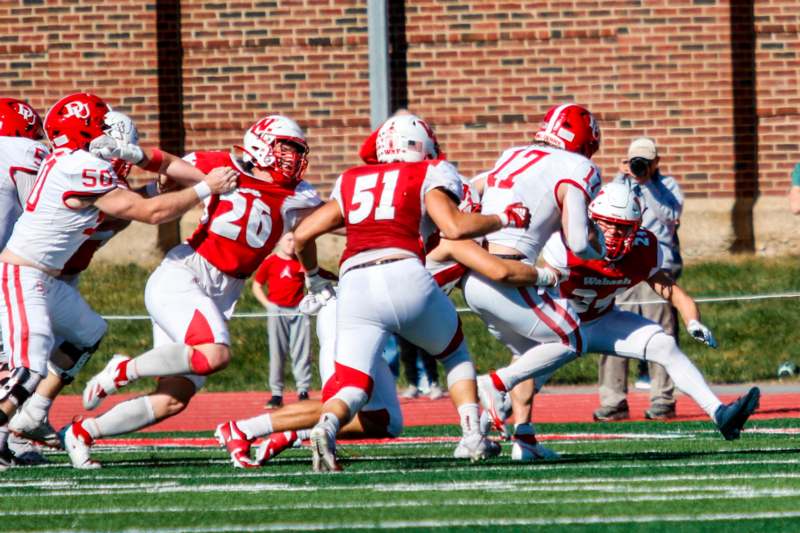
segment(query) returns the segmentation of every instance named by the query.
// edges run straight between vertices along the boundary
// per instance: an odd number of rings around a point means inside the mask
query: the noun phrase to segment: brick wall
[[[551,104],[571,100],[590,106],[602,122],[603,142],[597,158],[607,176],[614,172],[630,138],[643,133],[658,138],[666,171],[677,175],[689,196],[704,197],[783,193],[791,166],[800,158],[798,108],[800,101],[800,11],[795,0],[698,0],[514,1],[408,0],[391,3],[395,30],[399,11],[405,31],[400,42],[395,34],[395,68],[402,68],[399,93],[410,108],[433,121],[446,151],[466,175],[486,169],[505,146],[528,141],[541,115]],[[0,4],[0,91],[5,95],[26,98],[42,112],[62,94],[78,89],[97,92],[116,107],[134,115],[146,145],[160,142],[160,128],[174,127],[158,104],[179,91],[186,150],[230,147],[256,118],[268,112],[288,113],[306,127],[312,147],[310,178],[328,185],[345,166],[356,162],[357,145],[369,129],[366,2],[353,0],[237,1],[113,1],[24,0]],[[179,26],[182,84],[164,94],[164,60],[163,23],[157,25],[157,13],[166,6],[180,12]]]

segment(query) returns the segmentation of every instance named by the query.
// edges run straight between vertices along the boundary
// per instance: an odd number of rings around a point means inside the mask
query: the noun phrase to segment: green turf
[[[226,531],[381,528],[410,530],[663,531],[796,531],[800,513],[800,458],[797,434],[745,433],[740,441],[724,442],[708,423],[540,424],[540,436],[588,432],[630,434],[635,440],[549,440],[548,445],[562,454],[562,460],[541,464],[512,464],[507,443],[503,445],[505,455],[477,465],[451,458],[453,443],[401,445],[342,446],[343,474],[311,474],[308,449],[288,450],[263,469],[243,471],[231,469],[223,452],[216,449],[146,449],[139,451],[97,451],[95,456],[106,464],[101,471],[75,471],[65,466],[63,454],[51,454],[53,466],[12,469],[0,475],[0,517],[3,530],[66,530],[107,531],[172,529],[182,531]],[[800,420],[753,421],[749,427],[757,430],[800,429]],[[454,435],[457,428],[409,428],[405,436]]]

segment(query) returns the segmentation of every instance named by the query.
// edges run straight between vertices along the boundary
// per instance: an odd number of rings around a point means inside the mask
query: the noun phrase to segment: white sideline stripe
[[[344,509],[362,509],[366,506],[373,509],[399,508],[480,506],[486,504],[486,499],[461,499],[449,500],[445,499],[434,501],[425,500],[413,501],[404,501],[396,500],[347,503],[307,503],[268,505],[258,504],[242,506],[202,507],[160,507],[132,508],[65,509],[59,510],[59,515],[83,515],[181,513],[208,512],[229,513],[234,512]],[[492,505],[601,504],[635,502],[688,501],[775,498],[786,498],[800,496],[800,490],[768,489],[753,489],[733,490],[716,488],[690,490],[683,488],[680,492],[713,492],[713,494],[699,494],[675,495],[675,491],[657,489],[651,494],[636,496],[626,495],[611,497],[566,498],[561,497],[533,499],[529,498],[492,500]],[[0,512],[0,517],[39,516],[48,516],[53,513],[52,509],[41,509]]]
[[[196,485],[180,484],[176,481],[127,483],[95,484],[92,478],[70,481],[68,485],[55,486],[48,480],[31,481],[25,488],[40,490],[36,492],[15,490],[7,490],[6,484],[0,484],[4,498],[40,496],[46,497],[63,496],[136,494],[144,490],[149,493],[220,492],[243,493],[267,491],[271,490],[289,492],[359,491],[366,490],[385,493],[406,492],[442,492],[488,490],[498,492],[598,492],[651,493],[664,488],[646,486],[634,487],[634,483],[646,484],[672,482],[752,480],[763,479],[800,479],[800,473],[767,473],[761,474],[674,475],[621,478],[592,478],[548,479],[544,486],[539,479],[468,481],[461,482],[372,484],[309,486],[284,483],[228,483],[219,485],[201,484]],[[696,487],[680,485],[669,489],[674,492],[705,490],[704,486]],[[727,490],[744,490],[740,487],[732,487]],[[714,486],[713,490],[723,490],[718,486]],[[304,476],[314,476],[305,472]]]
[[[741,301],[753,301],[775,299],[796,298],[800,297],[800,292],[785,292],[783,293],[772,293],[715,297],[699,297],[693,299],[698,303],[711,303]],[[264,318],[272,316],[286,316],[292,314],[286,313],[276,313],[252,312],[250,313],[234,313],[231,318]],[[150,315],[103,315],[104,320],[150,320]],[[625,305],[652,305],[664,303],[664,300],[644,300],[642,301],[636,301],[626,302]],[[455,310],[460,313],[472,313],[472,309],[460,307]],[[302,313],[296,313],[297,316]]]
[[[3,497],[45,497],[62,496],[72,498],[82,496],[113,496],[129,494],[140,494],[145,490],[148,494],[211,493],[227,492],[240,494],[270,491],[312,493],[347,490],[352,491],[368,490],[383,493],[410,492],[439,492],[448,493],[456,491],[490,490],[496,492],[533,493],[557,493],[578,492],[624,494],[641,494],[620,499],[624,502],[639,497],[644,501],[654,497],[656,501],[679,499],[698,499],[719,498],[728,493],[729,499],[742,498],[791,497],[800,496],[800,490],[778,489],[756,489],[748,487],[725,490],[717,486],[710,487],[634,488],[624,483],[604,484],[588,487],[578,483],[557,487],[550,487],[498,481],[484,482],[439,483],[430,485],[425,483],[383,486],[379,485],[308,486],[273,483],[234,484],[220,485],[178,485],[174,483],[151,484],[91,485],[73,488],[69,490],[43,491],[38,493],[10,491]],[[682,492],[713,492],[713,495],[701,495],[691,498],[676,496]],[[607,501],[609,497],[595,498],[599,502]],[[576,502],[584,502],[586,498],[578,498]],[[366,503],[360,502],[357,506],[364,507]],[[561,497],[552,501],[566,501]],[[664,496],[651,496],[663,492]]]
[[[667,467],[671,466],[690,467],[759,465],[793,465],[800,464],[800,459],[765,459],[740,461],[736,460],[707,460],[683,462],[679,459],[673,460],[662,460],[658,466]],[[204,473],[203,477],[209,479],[262,479],[309,476],[311,472],[270,472],[244,471],[231,469],[231,473]],[[473,471],[476,467],[471,465],[444,468],[417,470],[381,469],[367,470],[345,470],[344,475],[364,475],[408,473],[434,473],[468,471]],[[503,465],[483,465],[480,471],[494,471],[517,470],[522,467],[529,466],[548,471],[584,469],[585,464],[540,463],[525,465],[514,463]],[[107,475],[100,473],[81,480],[112,480],[166,479],[170,480],[185,479],[197,479],[195,474],[166,474],[146,473],[138,476],[130,475]],[[654,464],[598,464],[591,467],[596,470],[619,470],[652,469]],[[24,468],[33,470],[51,468],[71,468],[66,462],[55,465],[43,465]],[[141,466],[141,461],[114,462],[114,466]],[[10,486],[0,482],[0,489],[13,486],[13,483],[35,483],[37,480],[12,482]],[[178,464],[183,465],[183,461],[159,461],[160,465]],[[779,451],[794,452],[794,447],[784,449],[763,449],[763,451]],[[282,465],[288,462],[278,458],[274,464]],[[215,464],[229,463],[229,460],[214,460]],[[595,454],[570,454],[570,457],[576,457]],[[388,456],[384,459],[398,459],[393,456]],[[374,456],[365,458],[374,461]],[[432,456],[432,458],[443,458],[440,456]]]
[[[770,512],[715,514],[651,515],[627,516],[590,516],[564,517],[548,519],[507,519],[503,518],[483,519],[398,521],[330,523],[308,522],[304,523],[238,524],[229,523],[203,527],[188,527],[155,529],[149,528],[145,530],[136,528],[120,530],[125,533],[153,532],[170,533],[209,533],[221,531],[270,531],[303,530],[309,531],[347,529],[389,529],[422,528],[482,527],[489,528],[500,526],[550,526],[563,525],[648,523],[669,522],[712,522],[742,520],[756,520],[800,517],[800,511]],[[62,530],[66,532],[73,533],[73,530]]]

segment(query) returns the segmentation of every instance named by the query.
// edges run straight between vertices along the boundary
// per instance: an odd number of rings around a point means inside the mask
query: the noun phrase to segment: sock
[[[153,424],[156,420],[151,403],[146,395],[120,403],[99,417],[85,419],[82,425],[93,439],[105,436],[112,436],[131,432]]]
[[[27,400],[23,407],[23,408],[32,419],[40,423],[44,422],[47,418],[51,405],[52,407],[53,400],[34,392],[32,396]]]
[[[272,423],[270,414],[265,414],[236,422],[236,424],[249,440],[271,434],[273,431]]]
[[[5,450],[8,445],[7,445],[9,434],[9,430],[7,422],[0,427],[0,451]]]
[[[513,389],[517,384],[532,377],[552,374],[557,369],[576,358],[578,354],[572,348],[560,343],[547,343],[538,345],[527,351],[508,366],[496,371],[496,375],[509,390]]]
[[[311,430],[309,429],[302,429],[304,430],[300,430],[296,431],[297,439],[298,441],[302,441],[307,440],[310,438],[310,434]]]
[[[190,361],[190,356],[192,349],[184,344],[173,343],[160,346],[144,353],[131,360],[127,367],[127,375],[130,381],[144,377],[154,377],[178,375],[192,373]]]
[[[646,349],[647,360],[661,364],[675,384],[675,386],[688,395],[703,409],[714,422],[714,413],[722,403],[709,387],[701,373],[689,359],[678,347],[673,337],[663,333],[654,335],[648,343]]]
[[[463,435],[468,435],[476,432],[480,432],[480,420],[477,403],[466,403],[461,405],[457,408],[460,418],[460,423]]]
[[[320,418],[319,424],[324,426],[326,431],[334,438],[338,432],[340,427],[340,423],[338,418],[334,414],[330,413],[323,413]]]

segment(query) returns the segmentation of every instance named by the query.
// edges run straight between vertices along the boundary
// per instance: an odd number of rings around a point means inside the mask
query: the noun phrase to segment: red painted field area
[[[147,429],[151,431],[211,431],[220,423],[228,420],[250,417],[264,412],[263,407],[268,395],[262,392],[246,392],[242,393],[200,393],[183,413]],[[593,393],[566,393],[550,394],[544,393],[536,397],[533,421],[542,423],[563,422],[592,422],[592,411],[598,407],[597,395]],[[456,412],[448,398],[432,401],[426,398],[401,401],[406,426],[412,426],[459,423]],[[800,417],[800,392],[763,394],[760,407],[753,418],[785,418]],[[80,396],[66,396],[58,399],[51,413],[51,422],[57,429],[68,422],[76,415],[94,415],[82,409]],[[678,396],[677,412],[679,421],[707,419],[706,415],[687,397]],[[628,397],[632,420],[644,420],[643,412],[649,405],[647,393],[633,392]],[[126,393],[107,398],[96,413],[101,413],[117,403],[131,397]],[[724,394],[720,398],[726,402],[735,399],[736,395]],[[291,402],[297,400],[293,394],[286,394],[286,401]],[[318,392],[311,397],[319,397]]]

